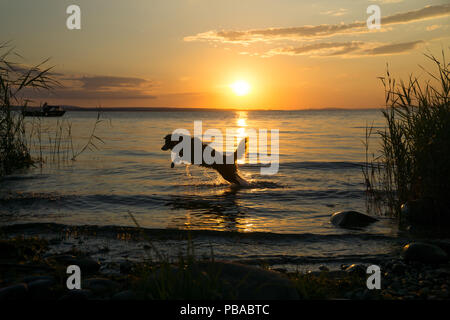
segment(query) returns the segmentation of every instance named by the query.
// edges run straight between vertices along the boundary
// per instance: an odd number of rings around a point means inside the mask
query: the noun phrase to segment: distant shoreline
[[[271,111],[282,112],[305,111],[360,111],[381,110],[383,107],[363,108],[334,108],[302,109],[288,109],[284,110],[278,109],[235,109],[231,108],[229,109],[211,108],[167,107],[94,107],[83,107],[60,105],[64,110],[72,112],[72,111],[83,112],[89,111],[117,112],[217,112],[230,111],[234,112],[245,111]],[[41,108],[37,106],[28,106],[26,110],[38,110]],[[12,110],[21,111],[23,107],[21,106],[14,106]]]

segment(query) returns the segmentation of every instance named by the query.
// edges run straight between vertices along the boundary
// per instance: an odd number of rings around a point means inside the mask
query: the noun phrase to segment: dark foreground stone
[[[11,300],[23,300],[27,298],[28,290],[28,288],[26,284],[22,283],[14,285],[13,285],[0,289],[0,301]]]
[[[54,281],[47,279],[43,279],[39,280],[36,280],[29,283],[28,284],[28,288],[29,294],[31,299],[38,300],[42,300],[51,299],[53,295],[52,294],[52,287],[55,283]]]
[[[62,255],[57,255],[51,256],[46,259],[49,263],[60,265],[66,268],[70,265],[75,265],[79,266],[83,274],[94,274],[99,271],[100,267],[99,263],[93,259],[87,256],[77,256],[65,254],[60,254]]]
[[[186,295],[192,299],[209,299],[254,300],[290,300],[299,299],[299,295],[293,282],[289,280],[286,276],[278,272],[266,270],[257,267],[224,261],[197,261],[184,268],[180,268],[179,266],[167,265],[155,270],[152,270],[150,276],[143,282],[147,284],[147,291],[156,293],[156,295],[151,294],[151,299],[161,299],[157,292],[159,288],[169,283],[171,292],[182,292],[181,296],[174,296],[175,299],[181,299]],[[205,296],[207,291],[208,297]]]
[[[0,266],[0,300],[110,300],[167,299],[242,299],[246,300],[329,299],[353,299],[450,300],[450,281],[449,242],[442,240],[431,240],[426,243],[411,243],[403,248],[403,258],[396,256],[369,262],[379,265],[382,273],[381,290],[368,290],[366,286],[367,275],[365,271],[367,266],[356,261],[341,266],[342,271],[329,271],[325,265],[320,268],[320,272],[290,273],[285,270],[281,273],[241,264],[223,261],[210,261],[187,260],[182,264],[149,264],[145,262],[134,262],[122,268],[123,274],[116,275],[99,271],[94,275],[87,275],[82,271],[82,290],[67,290],[65,269],[68,264],[80,264],[82,268],[91,265],[91,271],[98,270],[99,264],[85,253],[72,252],[44,257],[39,255],[29,256],[25,240],[10,241],[16,249],[9,249],[13,254],[8,253]]]
[[[218,261],[217,262],[199,263],[199,268],[205,270],[213,270],[217,272],[220,277],[228,286],[230,290],[235,290],[236,299],[249,300],[292,300],[299,299],[299,295],[292,282],[287,278],[277,272],[265,270],[257,267],[228,262]]]
[[[64,301],[82,301],[91,299],[93,296],[92,292],[89,290],[84,289],[80,289],[78,290],[71,290],[65,293],[59,300]]]
[[[378,221],[378,220],[365,214],[354,211],[343,211],[334,213],[331,217],[331,223],[336,226],[344,228],[356,228],[365,227],[373,223]]]
[[[120,286],[118,283],[112,280],[105,278],[92,278],[82,281],[82,288],[87,289],[88,289],[97,295],[106,295],[116,291]]]
[[[138,298],[138,297],[134,291],[130,290],[127,290],[116,293],[112,298],[112,300],[137,300]]]
[[[17,250],[15,245],[5,240],[0,240],[0,258],[2,259],[7,258],[11,258],[16,257],[17,253]]]
[[[443,263],[448,261],[448,257],[445,251],[444,251],[439,247],[435,245],[425,243],[417,242],[407,244],[407,245],[403,247],[402,255],[405,261],[413,261],[425,263]]]
[[[363,265],[357,264],[353,264],[351,265],[344,270],[349,274],[354,274],[360,276],[365,276],[367,268],[366,269]]]
[[[443,203],[441,204],[437,201],[430,198],[421,198],[417,199],[408,201],[402,205],[400,213],[400,219],[402,223],[406,222],[414,226],[443,226],[447,225],[450,221],[448,211],[448,204]]]

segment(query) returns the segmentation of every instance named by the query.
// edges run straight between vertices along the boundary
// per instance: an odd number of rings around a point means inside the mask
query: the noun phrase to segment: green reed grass
[[[450,87],[449,74],[449,65],[446,61],[443,50],[441,60],[430,54],[424,54],[434,65],[435,71],[431,72],[423,68],[425,74],[429,80],[424,81],[412,75],[405,81],[396,81],[387,70],[385,77],[380,77],[385,89],[386,107],[382,112],[386,123],[386,129],[377,133],[381,139],[381,155],[373,161],[366,160],[367,167],[363,170],[368,193],[374,202],[384,202],[387,213],[394,216],[399,216],[401,205],[407,202],[422,199],[427,199],[433,204],[434,210],[439,211],[440,220],[450,221],[449,199],[450,189],[450,117],[449,94]],[[371,129],[367,129],[367,136],[371,136]]]

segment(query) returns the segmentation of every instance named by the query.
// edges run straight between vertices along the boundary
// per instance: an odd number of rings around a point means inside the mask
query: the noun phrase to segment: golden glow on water
[[[238,128],[237,133],[238,131],[238,141],[239,141],[245,137],[246,136],[246,132],[245,128]]]
[[[246,121],[248,119],[244,118],[238,118],[237,123],[238,126],[241,127],[245,127],[247,126]]]
[[[184,225],[186,229],[190,229],[191,225],[191,214],[190,210],[187,210],[186,217],[185,215],[186,222],[185,220]]]
[[[24,180],[21,184],[8,185],[12,190],[54,196],[55,189],[66,195],[67,207],[57,207],[65,215],[57,216],[58,221],[66,222],[130,225],[129,219],[120,213],[129,210],[139,218],[139,223],[148,228],[172,228],[222,230],[252,232],[258,231],[283,232],[331,232],[325,215],[331,211],[349,205],[348,193],[358,192],[360,184],[360,171],[340,164],[344,162],[364,161],[365,152],[359,140],[364,138],[364,125],[368,119],[376,119],[374,127],[382,127],[384,121],[378,110],[361,112],[339,111],[295,112],[289,113],[241,111],[213,113],[112,113],[114,127],[99,126],[98,135],[109,142],[94,154],[87,153],[72,165],[75,170],[65,170],[63,175],[54,173],[53,168],[47,167],[49,178],[39,182],[38,190],[35,179]],[[204,118],[203,131],[212,128],[219,128],[225,136],[227,127],[234,132],[234,146],[254,129],[259,136],[259,128],[268,130],[268,152],[271,152],[270,129],[279,129],[280,172],[271,177],[261,175],[258,166],[244,166],[242,160],[238,160],[240,173],[249,181],[255,183],[255,188],[232,189],[214,170],[197,166],[178,166],[170,169],[170,154],[161,150],[164,136],[174,128],[187,128],[192,133],[193,121]],[[86,127],[95,120],[95,113],[74,112],[67,115],[73,123],[74,144],[79,146],[86,142]],[[71,203],[74,194],[90,204],[79,209],[80,214],[74,214],[71,208],[79,202]],[[45,207],[37,207],[37,212],[49,221],[56,219]],[[42,120],[47,127],[54,128],[55,119],[47,118]],[[358,200],[355,193],[355,207],[364,209],[364,199]],[[374,140],[372,144],[375,153],[379,143]],[[124,198],[120,205],[111,205]],[[249,146],[251,154],[258,152]],[[222,150],[226,147],[224,138]],[[341,197],[339,190],[345,191]]]
[[[247,136],[245,127],[249,126],[247,125],[248,113],[243,111],[239,111],[238,113],[237,111],[237,118],[236,123],[238,127],[237,130],[237,139],[238,143]],[[241,158],[243,159],[238,159],[237,162],[239,164],[244,164],[246,161],[246,157]]]
[[[244,230],[243,228],[243,232],[252,232],[253,230],[253,228],[251,228],[255,225],[252,223],[244,223],[243,226]]]

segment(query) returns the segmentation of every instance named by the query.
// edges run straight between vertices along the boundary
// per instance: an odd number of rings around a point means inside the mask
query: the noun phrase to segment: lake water
[[[141,226],[153,230],[164,230],[167,239],[156,242],[162,252],[173,253],[184,243],[171,235],[173,229],[208,230],[216,232],[199,233],[194,242],[198,253],[208,252],[211,247],[218,258],[276,265],[314,265],[372,259],[390,254],[398,239],[395,223],[385,218],[363,230],[347,230],[334,227],[330,222],[330,216],[334,211],[349,210],[366,211],[364,188],[361,166],[365,160],[364,142],[366,125],[382,128],[384,123],[380,110],[322,110],[318,111],[259,111],[107,112],[103,115],[104,121],[98,125],[95,134],[106,143],[95,142],[99,150],[85,151],[74,161],[52,161],[49,150],[54,147],[54,140],[42,133],[39,152],[34,141],[33,152],[47,154],[47,164],[12,175],[0,182],[0,224],[13,224],[52,222],[65,225],[136,226],[128,213],[133,215]],[[170,153],[162,151],[163,137],[178,127],[193,131],[195,120],[202,120],[204,131],[210,128],[233,129],[243,137],[248,129],[279,129],[279,172],[274,175],[260,175],[260,165],[240,164],[241,173],[251,184],[251,188],[233,188],[210,169],[181,165],[171,169]],[[67,112],[63,122],[71,123],[73,150],[80,150],[87,141],[97,116],[96,112]],[[42,131],[54,133],[57,126],[63,119],[41,119]],[[126,256],[138,256],[137,249],[130,245],[117,245],[117,255],[124,251],[135,252]],[[371,142],[374,151],[380,147],[374,138]],[[63,141],[61,148],[69,145],[69,141]],[[246,234],[241,237],[232,237],[235,233]]]

